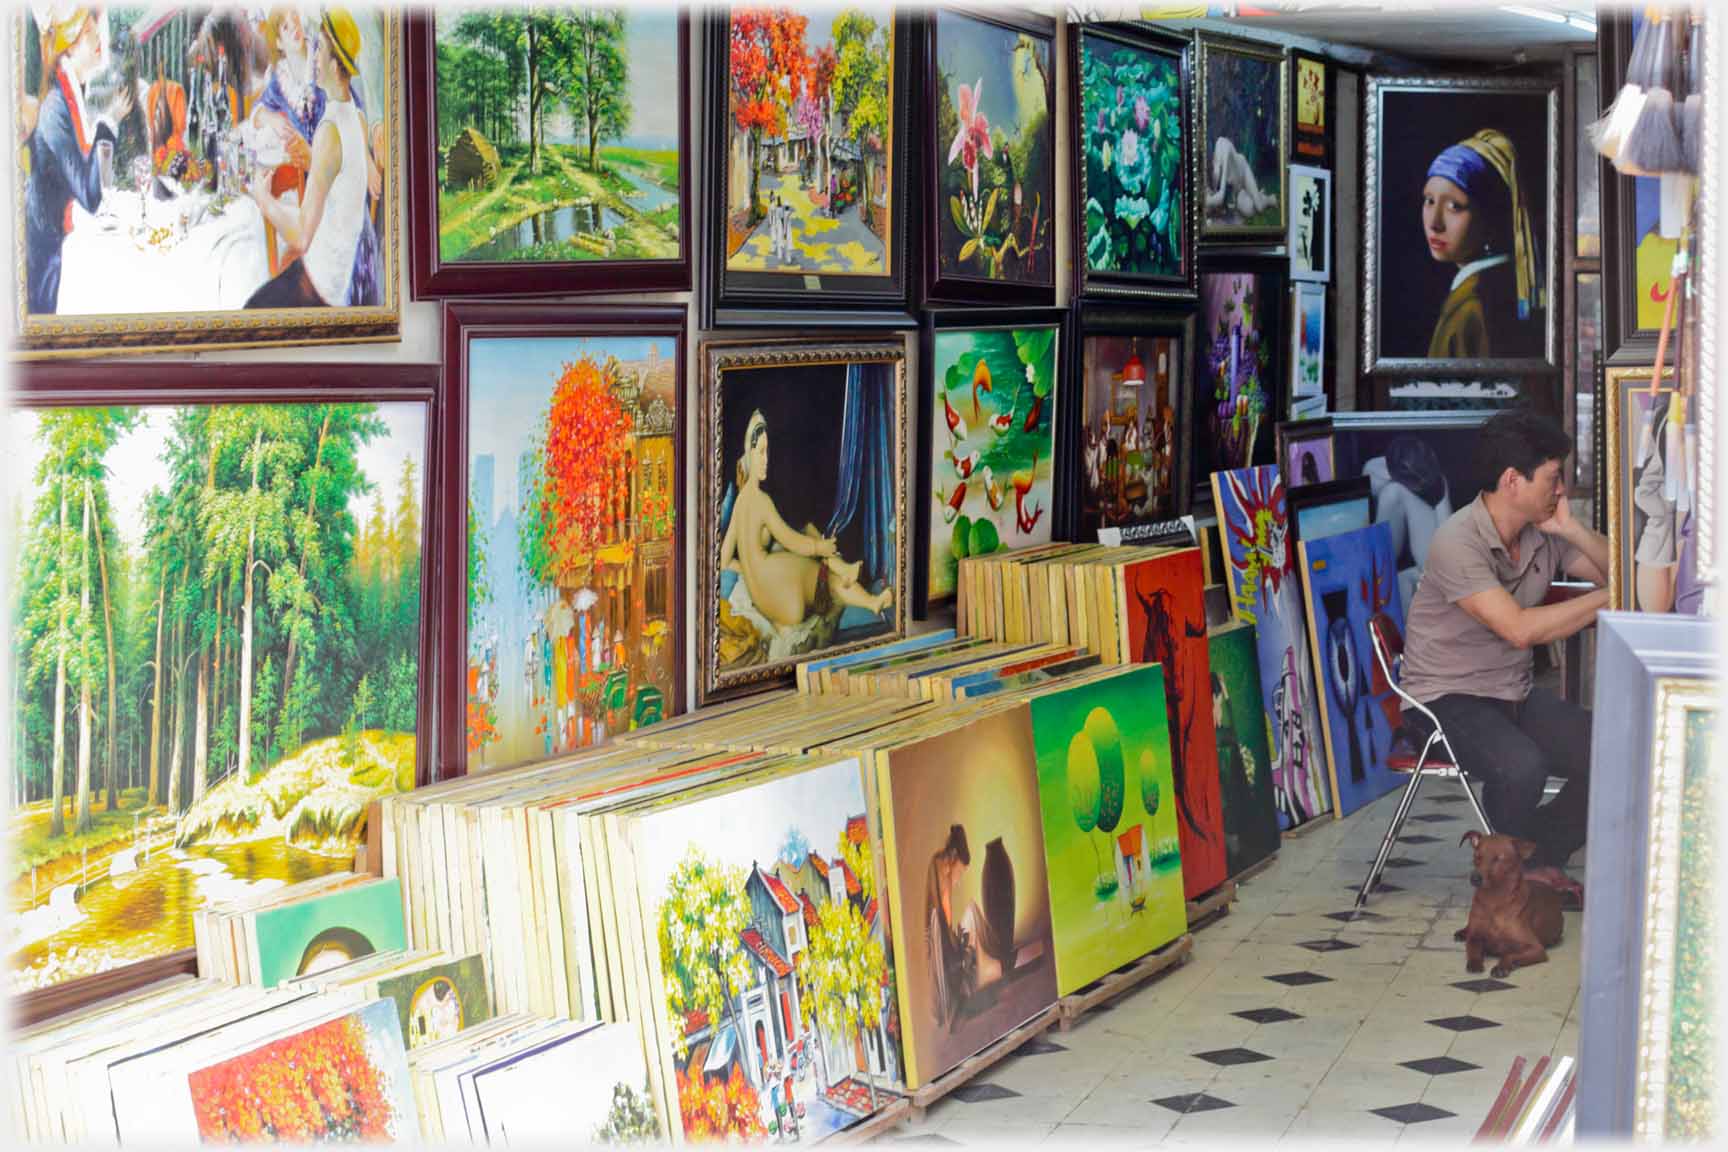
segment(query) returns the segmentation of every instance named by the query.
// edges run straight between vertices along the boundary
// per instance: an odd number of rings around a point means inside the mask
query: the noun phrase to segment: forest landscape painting
[[[419,726],[422,542],[427,411],[419,402],[234,404],[18,409],[7,420],[15,569],[12,575],[12,874],[11,987],[16,991],[49,986],[192,945],[192,912],[206,903],[350,868],[368,800],[415,785]]]
[[[442,262],[559,262],[676,260],[681,252],[681,102],[674,97],[679,66],[679,16],[671,6],[633,5],[627,7],[551,6],[482,8],[439,7],[435,19],[434,101],[436,106],[438,257]]]
[[[469,765],[494,767],[553,757],[659,720],[671,711],[678,687],[674,600],[678,341],[671,337],[480,337],[467,341],[468,418],[466,747]]]
[[[1187,929],[1163,673],[1156,668],[1140,668],[1091,684],[1036,697],[1030,701],[1046,854],[1059,994],[1066,995],[1168,943]]]
[[[849,758],[766,778],[640,817],[636,831],[636,863],[643,899],[644,933],[655,952],[657,1014],[671,1033],[674,1121],[690,1142],[745,1140],[809,1143],[853,1124],[901,1087],[899,1022],[861,766]]]
[[[945,9],[934,11],[936,50],[936,141],[939,169],[937,225],[939,271],[941,275],[1045,285],[1054,283],[1054,67],[1052,39]]]
[[[728,271],[804,274],[885,276],[894,271],[889,236],[895,123],[892,78],[896,45],[893,19],[887,9],[854,7],[805,11],[739,5],[730,10],[725,93],[728,139],[711,145],[726,148],[725,265]]]
[[[1199,138],[1206,148],[1200,162],[1205,175],[1203,226],[1204,233],[1231,232],[1282,237],[1285,230],[1285,124],[1287,93],[1283,55],[1245,42],[1201,37],[1202,110]]]
[[[1056,393],[1060,328],[1048,327],[940,330],[934,334],[934,402],[925,417],[931,428],[931,475],[928,597],[934,602],[954,595],[959,560],[1004,549],[1011,550],[1048,542],[1052,535]]]

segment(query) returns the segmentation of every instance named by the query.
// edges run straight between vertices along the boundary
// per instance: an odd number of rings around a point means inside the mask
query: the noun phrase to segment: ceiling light
[[[1554,11],[1518,6],[1502,5],[1501,10],[1511,14],[1518,15],[1553,23],[1565,24],[1569,21],[1564,14]]]

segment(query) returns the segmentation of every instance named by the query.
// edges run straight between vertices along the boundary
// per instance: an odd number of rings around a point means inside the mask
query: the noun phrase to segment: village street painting
[[[739,6],[731,9],[727,77],[727,270],[732,271],[885,276],[892,273],[886,238],[891,217],[890,166],[894,153],[892,79],[895,44],[892,17],[886,8],[801,11]]]
[[[437,134],[439,259],[445,262],[636,260],[676,259],[679,255],[680,104],[677,99],[678,15],[672,5],[620,8],[586,7],[438,8],[434,76]]]
[[[808,1143],[853,1124],[903,1085],[894,989],[860,763],[847,759],[801,769],[641,817],[637,828],[636,859],[647,933],[655,940],[662,1015],[672,1039],[677,1118],[688,1141],[757,1140]]]
[[[676,410],[676,342],[670,338],[595,338],[476,338],[467,344],[469,386],[467,561],[467,748],[470,768],[510,765],[556,756],[663,718],[674,698],[676,658],[672,634]]]
[[[415,402],[15,409],[8,422],[12,574],[11,687],[11,988],[40,988],[193,945],[192,913],[208,903],[350,867],[368,801],[416,783],[426,408]]]

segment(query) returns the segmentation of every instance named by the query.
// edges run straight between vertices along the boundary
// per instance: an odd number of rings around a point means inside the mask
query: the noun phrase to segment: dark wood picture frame
[[[1057,167],[1056,160],[1057,111],[1055,78],[1058,56],[1055,20],[1026,11],[935,8],[924,13],[920,73],[923,99],[916,115],[922,132],[920,187],[923,193],[923,300],[943,304],[1017,304],[1046,307],[1055,303],[1057,275],[1055,248],[1059,225],[1056,210]],[[1050,171],[1046,199],[1049,227],[1048,276],[1045,282],[999,280],[977,275],[943,274],[940,243],[943,222],[949,219],[940,185],[947,143],[939,129],[939,18],[943,14],[1001,28],[1047,43],[1049,50],[1049,71],[1047,76],[1045,132],[1049,138]],[[1027,189],[1027,200],[1038,190]]]
[[[1301,539],[1300,525],[1302,512],[1308,509],[1367,500],[1369,507],[1368,523],[1372,523],[1373,497],[1371,481],[1367,477],[1358,475],[1292,488],[1286,484],[1287,530],[1290,541]]]
[[[1081,542],[1096,539],[1096,526],[1087,523],[1084,439],[1087,419],[1086,342],[1088,338],[1145,336],[1171,338],[1178,342],[1178,355],[1173,369],[1177,374],[1172,393],[1174,455],[1171,470],[1173,517],[1180,517],[1195,510],[1189,477],[1193,444],[1193,409],[1198,351],[1198,314],[1197,310],[1150,307],[1122,302],[1074,302],[1069,370],[1071,419],[1062,435],[1068,469],[1063,490],[1067,531],[1061,538]],[[1157,523],[1165,518],[1148,516],[1143,523]]]
[[[919,414],[910,500],[915,504],[911,562],[912,619],[925,620],[933,607],[954,602],[953,594],[933,601],[929,594],[930,555],[936,529],[931,504],[935,465],[932,456],[938,426],[931,412],[935,402],[935,335],[940,331],[965,331],[1055,327],[1057,331],[1054,369],[1052,423],[1051,506],[1046,513],[1050,518],[1052,540],[1066,540],[1067,514],[1073,510],[1065,488],[1066,470],[1070,464],[1073,375],[1070,370],[1071,310],[1054,308],[994,309],[939,309],[926,311],[919,332],[919,369],[915,403]]]
[[[1194,186],[1196,171],[1193,161],[1195,110],[1194,46],[1192,38],[1141,23],[1070,24],[1067,30],[1069,130],[1070,234],[1074,278],[1071,293],[1075,299],[1117,298],[1190,303],[1197,299],[1199,207]],[[1113,42],[1137,51],[1176,56],[1180,79],[1179,115],[1182,126],[1182,163],[1178,165],[1187,199],[1180,216],[1184,230],[1181,247],[1185,272],[1176,276],[1151,276],[1092,270],[1088,267],[1085,206],[1088,200],[1083,113],[1083,79],[1082,56],[1087,38]]]
[[[1201,31],[1195,31],[1192,173],[1195,189],[1193,218],[1197,243],[1209,245],[1237,244],[1275,247],[1285,242],[1290,217],[1289,182],[1293,108],[1293,70],[1286,48],[1264,41]],[[1207,97],[1213,81],[1208,72],[1212,55],[1246,57],[1274,65],[1277,70],[1277,80],[1271,86],[1277,114],[1278,220],[1270,225],[1214,222],[1207,218],[1205,200],[1210,186],[1211,144],[1221,129],[1211,123]]]
[[[890,269],[886,275],[804,275],[788,272],[728,271],[728,177],[731,130],[728,120],[729,99],[730,5],[716,5],[703,15],[702,106],[699,128],[703,141],[702,192],[703,237],[698,281],[699,319],[703,329],[822,326],[829,328],[911,328],[917,323],[912,308],[920,257],[913,239],[923,233],[914,224],[918,206],[911,200],[911,67],[921,39],[912,13],[904,6],[891,11],[892,57],[890,64],[890,138],[888,150],[888,213],[885,249]]]
[[[425,411],[424,469],[422,479],[421,597],[415,785],[432,783],[440,751],[432,694],[438,673],[439,650],[433,643],[434,625],[440,614],[436,568],[444,525],[435,505],[443,482],[437,432],[440,416],[440,367],[435,364],[321,363],[248,363],[240,374],[232,364],[157,361],[132,363],[46,363],[19,366],[10,401],[14,408],[147,407],[376,402],[419,404]],[[14,1026],[24,1027],[139,988],[174,975],[196,973],[196,949],[188,948],[11,997]]]
[[[406,117],[408,162],[405,172],[410,198],[408,238],[413,299],[565,295],[690,290],[692,283],[695,213],[691,210],[692,164],[690,101],[690,16],[688,10],[678,12],[676,49],[679,138],[679,257],[665,260],[520,261],[443,261],[440,256],[438,226],[438,160],[436,98],[436,9],[408,10],[404,21],[403,44],[408,97]]]
[[[910,477],[906,469],[908,407],[910,403],[907,338],[903,334],[886,332],[817,333],[801,339],[712,339],[701,342],[698,423],[697,505],[696,614],[698,671],[695,680],[697,702],[700,707],[790,684],[799,660],[837,655],[906,637],[911,613],[909,590],[913,533],[910,529]],[[721,384],[727,371],[773,368],[790,369],[857,362],[890,364],[893,374],[891,454],[895,472],[894,512],[891,531],[895,550],[889,582],[895,590],[892,625],[883,632],[741,670],[723,673],[719,667],[718,638],[721,535],[717,526],[727,481],[736,459],[735,445],[724,444],[725,407]]]
[[[1333,421],[1331,415],[1307,419],[1279,421],[1274,428],[1276,463],[1284,480],[1287,493],[1295,488],[1310,486],[1302,484],[1290,475],[1287,467],[1290,448],[1296,444],[1320,440],[1327,441],[1335,472],[1336,468],[1335,446],[1333,442]]]
[[[1251,274],[1259,278],[1263,293],[1258,312],[1264,345],[1269,349],[1269,369],[1261,384],[1267,405],[1254,444],[1261,446],[1240,466],[1247,467],[1274,463],[1276,425],[1289,409],[1288,357],[1291,347],[1287,328],[1291,317],[1287,256],[1263,254],[1240,248],[1215,247],[1206,252],[1201,262],[1201,280],[1212,274]],[[1213,513],[1210,471],[1223,470],[1218,461],[1202,458],[1200,435],[1213,396],[1204,353],[1213,336],[1204,330],[1204,291],[1195,317],[1199,323],[1193,355],[1192,380],[1187,413],[1179,417],[1189,425],[1186,434],[1193,449],[1188,454],[1190,502],[1187,510],[1200,517]]]
[[[1603,286],[1604,356],[1609,367],[1653,365],[1660,328],[1639,326],[1637,289],[1636,180],[1657,178],[1623,176],[1607,160],[1597,157],[1601,167],[1600,195]],[[1599,12],[1598,93],[1605,106],[1616,98],[1624,85],[1634,41],[1631,9],[1604,9]]]
[[[1332,157],[1336,100],[1331,63],[1326,57],[1291,47],[1287,56],[1290,75],[1288,162],[1323,168],[1332,168]],[[1303,63],[1319,65],[1322,76],[1322,104],[1323,132],[1316,134],[1302,131],[1297,119],[1297,112]]]
[[[687,615],[684,587],[686,557],[683,476],[687,461],[684,421],[687,398],[687,313],[684,305],[607,305],[582,302],[555,304],[446,301],[442,307],[446,390],[438,437],[445,466],[440,513],[446,526],[439,574],[444,626],[441,630],[438,691],[442,779],[467,774],[467,502],[469,487],[469,413],[472,388],[468,373],[467,346],[476,339],[668,338],[674,343],[675,403],[673,441],[674,500],[668,607],[671,625],[667,643],[673,655],[673,690],[667,702],[666,719],[685,709]]]

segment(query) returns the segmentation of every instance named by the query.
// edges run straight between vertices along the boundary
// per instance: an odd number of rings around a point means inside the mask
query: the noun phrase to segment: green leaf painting
[[[1264,710],[1257,641],[1253,624],[1237,624],[1211,632],[1208,641],[1212,678],[1212,713],[1216,732],[1227,867],[1233,877],[1276,851],[1280,842],[1272,773],[1270,724]]]
[[[934,341],[932,410],[929,414],[931,471],[928,595],[933,602],[954,594],[958,560],[1003,549],[1013,550],[1048,542],[1051,536],[1059,327],[1052,325],[1032,328],[964,329],[937,331]]]
[[[1188,182],[1184,166],[1181,58],[1177,53],[1141,48],[1091,34],[1081,34],[1081,127],[1085,183],[1085,249],[1088,271],[1180,278],[1186,271],[1185,229]]]
[[[1186,918],[1175,806],[1160,800],[1173,794],[1172,765],[1162,671],[1153,665],[1030,701],[1054,934],[1059,994],[1067,994],[1171,941],[1186,929]]]

